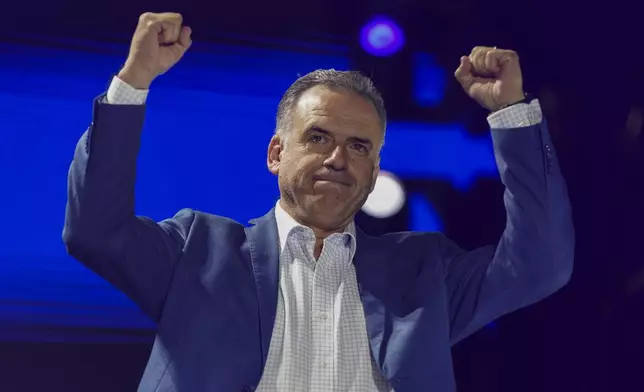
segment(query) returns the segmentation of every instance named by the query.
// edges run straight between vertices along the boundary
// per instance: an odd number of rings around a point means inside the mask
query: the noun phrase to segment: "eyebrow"
[[[369,139],[352,136],[347,138],[350,142],[355,142],[366,145],[370,147],[374,146],[373,145],[373,144]],[[332,132],[323,129],[315,126],[308,129],[306,133],[319,133],[331,136],[333,136]]]

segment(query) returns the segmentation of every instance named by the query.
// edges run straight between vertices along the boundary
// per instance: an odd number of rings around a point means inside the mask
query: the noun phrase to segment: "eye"
[[[326,138],[324,136],[320,135],[312,135],[309,139],[309,141],[315,144],[319,144],[325,142],[326,140]]]
[[[351,148],[362,154],[365,154],[369,152],[368,148],[364,145],[359,143],[356,143],[351,145]]]

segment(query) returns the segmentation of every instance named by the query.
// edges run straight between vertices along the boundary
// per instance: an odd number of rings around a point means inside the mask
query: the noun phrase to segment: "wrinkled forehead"
[[[356,131],[370,133],[372,137],[381,139],[383,135],[383,125],[373,104],[366,98],[354,92],[343,89],[324,86],[317,86],[305,91],[297,102],[293,111],[293,127],[302,131],[314,126],[323,128],[329,132]]]

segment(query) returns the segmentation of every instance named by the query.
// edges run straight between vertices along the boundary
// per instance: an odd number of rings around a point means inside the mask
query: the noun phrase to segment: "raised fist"
[[[138,89],[148,89],[153,80],[158,76],[166,72],[179,61],[191,44],[191,28],[182,25],[182,15],[175,13],[145,13],[140,16],[138,25],[133,36],[127,61],[118,76],[125,82]]]
[[[491,111],[496,111],[506,106],[524,99],[523,83],[522,74],[517,53],[511,50],[498,49],[494,47],[484,47],[480,46],[474,48],[469,56],[462,56],[460,64],[455,73],[455,77],[469,96],[484,107]]]

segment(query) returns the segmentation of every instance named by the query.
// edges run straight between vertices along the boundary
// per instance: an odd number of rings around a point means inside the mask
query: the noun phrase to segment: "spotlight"
[[[401,49],[404,44],[404,34],[401,28],[391,19],[383,16],[377,16],[365,25],[361,31],[360,40],[362,48],[369,54],[382,57],[392,55]]]
[[[406,196],[402,185],[398,179],[392,174],[387,172],[381,171],[378,177],[373,191],[369,196],[362,209],[367,215],[377,218],[387,218],[395,215],[400,211],[404,204]]]

